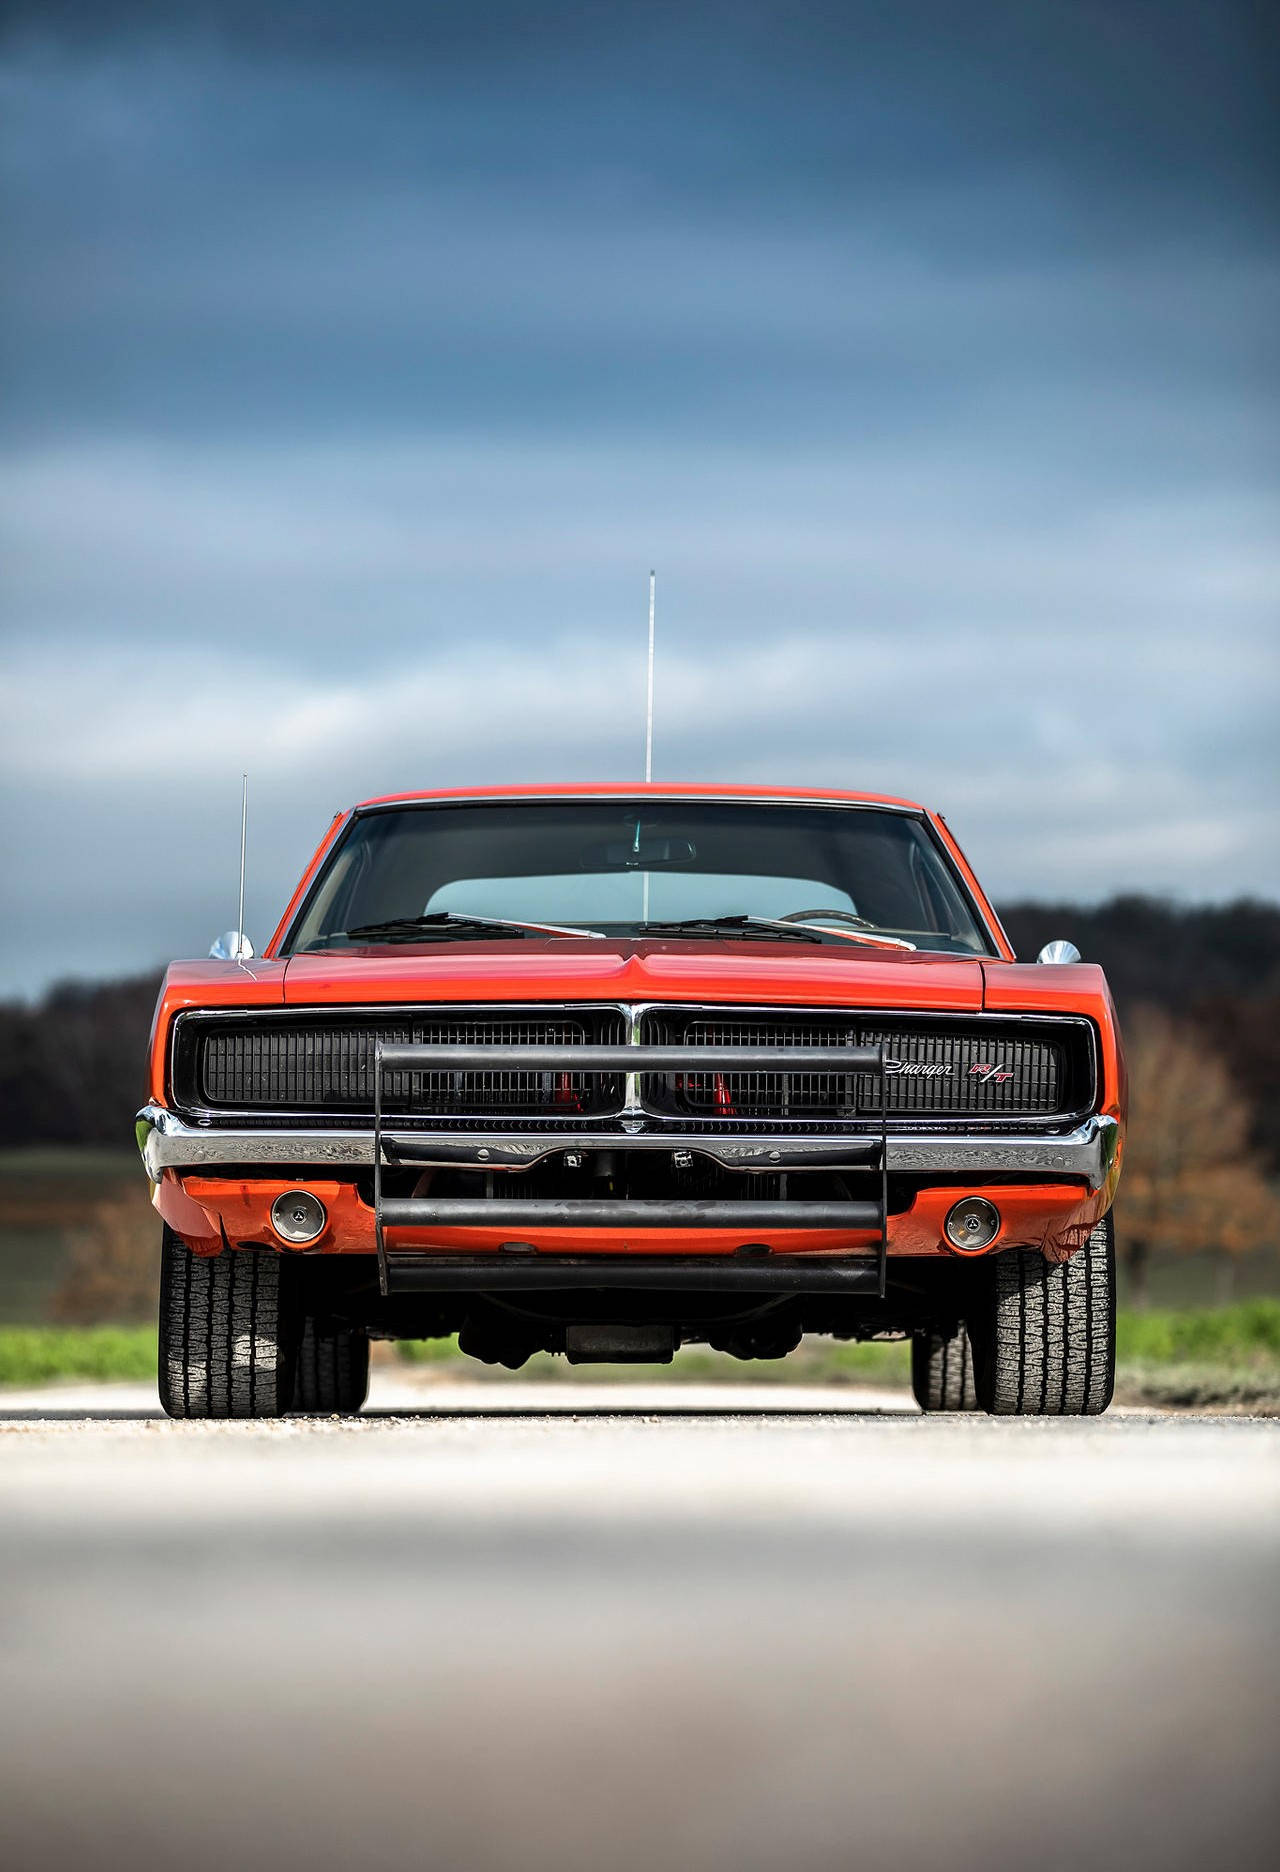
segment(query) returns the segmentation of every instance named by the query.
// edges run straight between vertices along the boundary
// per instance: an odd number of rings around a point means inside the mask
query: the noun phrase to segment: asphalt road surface
[[[395,1411],[346,1424],[173,1425],[143,1414],[147,1399],[87,1394],[0,1399],[0,1863],[17,1868],[341,1868],[783,1872],[817,1869],[1244,1869],[1276,1863],[1280,1785],[1280,1424],[1129,1415],[1072,1423],[921,1419],[888,1399],[845,1392],[476,1388],[382,1394]]]

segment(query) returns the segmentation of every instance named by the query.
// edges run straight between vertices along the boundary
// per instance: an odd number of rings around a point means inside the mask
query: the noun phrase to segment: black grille
[[[710,1119],[836,1119],[856,1117],[867,1103],[860,1095],[866,1075],[731,1073],[679,1073],[646,1077],[642,1083],[645,1103],[658,1110]],[[794,1021],[688,1018],[673,1013],[657,1013],[647,1017],[645,1039],[659,1043],[698,1046],[741,1045],[802,1046],[806,1045],[859,1044],[856,1026],[799,1019]]]
[[[375,1044],[623,1045],[629,1028],[624,1010],[606,1005],[542,1010],[528,1007],[340,1012],[238,1018],[187,1016],[177,1024],[173,1061],[173,1096],[177,1109],[252,1125],[296,1115],[322,1127],[372,1115]],[[1092,1108],[1095,1055],[1088,1023],[1000,1022],[937,1017],[669,1007],[645,1012],[640,1037],[644,1042],[674,1045],[884,1045],[890,1066],[885,1085],[889,1117],[905,1122],[993,1125],[1062,1122]],[[498,1121],[510,1128],[608,1128],[625,1103],[624,1075],[496,1070],[384,1075],[384,1107],[389,1117],[467,1131]],[[766,1125],[816,1131],[874,1122],[880,1109],[876,1074],[682,1072],[641,1077],[642,1105],[659,1122],[677,1120],[685,1130],[744,1130]]]
[[[1091,1094],[1091,1044],[1086,1027],[1027,1028],[1021,1024],[908,1021],[875,1024],[866,1018],[816,1015],[708,1015],[668,1009],[646,1016],[645,1040],[695,1047],[717,1045],[884,1045],[888,1067],[885,1092],[889,1116],[992,1122],[1057,1118],[1088,1106]],[[678,1073],[645,1078],[644,1097],[650,1108],[700,1121],[822,1124],[875,1117],[881,1109],[877,1077],[868,1074]]]
[[[410,1044],[514,1044],[531,1045],[622,1044],[626,1025],[616,1009],[586,1010],[552,1014],[498,1010],[378,1019],[308,1017],[292,1020],[182,1022],[175,1057],[175,1098],[181,1107],[215,1110],[368,1114],[373,1110],[376,1041]],[[488,1071],[423,1073],[392,1072],[384,1075],[384,1108],[388,1113],[447,1118],[475,1115],[578,1120],[617,1111],[623,1100],[623,1077],[569,1072]]]

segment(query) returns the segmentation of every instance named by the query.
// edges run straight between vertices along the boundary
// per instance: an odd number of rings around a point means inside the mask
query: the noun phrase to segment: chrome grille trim
[[[1065,1061],[1070,1046],[1079,1052],[1079,1080],[1069,1104],[1053,1101],[1053,1085],[1038,1086],[1036,1108],[1012,1106],[978,1087],[967,1104],[928,1096],[937,1079],[892,1076],[889,1082],[889,1115],[899,1127],[1067,1131],[1097,1107],[1098,1057],[1094,1025],[1084,1016],[848,1009],[695,1003],[547,1002],[185,1010],[174,1019],[170,1043],[169,1080],[174,1108],[203,1125],[277,1128],[281,1123],[338,1129],[372,1116],[372,1051],[368,1071],[367,1103],[307,1105],[268,1100],[237,1108],[183,1095],[179,1057],[188,1035],[201,1026],[376,1027],[387,1043],[411,1043],[428,1026],[439,1039],[475,1040],[478,1023],[486,1023],[493,1038],[512,1039],[515,1024],[531,1021],[568,1045],[567,1026],[578,1022],[581,1039],[633,1045],[679,1037],[693,1024],[729,1043],[733,1034],[777,1044],[883,1043],[913,1064],[938,1063],[939,1052],[1004,1032],[1008,1058],[1029,1060],[1039,1031]],[[464,1134],[495,1127],[534,1132],[678,1127],[684,1133],[756,1135],[764,1128],[817,1137],[864,1129],[875,1115],[868,1075],[850,1075],[849,1096],[833,1105],[827,1090],[847,1082],[816,1076],[802,1099],[779,1095],[778,1075],[752,1075],[744,1110],[708,1110],[694,1100],[674,1101],[662,1081],[629,1072],[606,1081],[573,1075],[572,1109],[537,1102],[531,1084],[499,1086],[500,1097],[489,1099],[478,1081],[495,1075],[465,1075],[463,1083],[416,1109],[394,1088],[388,1122]]]

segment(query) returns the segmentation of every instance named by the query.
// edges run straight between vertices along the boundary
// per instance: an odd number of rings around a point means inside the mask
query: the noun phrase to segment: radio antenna
[[[655,639],[655,612],[656,572],[651,568],[649,577],[648,636],[645,761],[644,777],[647,785],[652,779]],[[649,919],[650,873],[646,868],[642,874],[642,923],[647,924]],[[637,842],[640,837],[640,822],[637,816]]]
[[[236,928],[236,959],[240,961],[243,945],[245,881],[246,865],[247,807],[248,776],[246,771],[242,776],[242,802],[238,905]]]
[[[649,783],[652,778],[655,643],[655,612],[656,572],[651,568],[649,579],[647,682],[645,764],[644,782]]]

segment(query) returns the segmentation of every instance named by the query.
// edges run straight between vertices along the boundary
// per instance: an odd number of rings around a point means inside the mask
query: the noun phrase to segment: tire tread
[[[975,1386],[972,1348],[965,1324],[961,1322],[953,1333],[947,1334],[931,1329],[914,1334],[912,1345],[912,1388],[917,1402],[924,1412],[972,1411],[978,1408]]]
[[[994,1260],[989,1346],[980,1366],[979,1398],[986,1409],[998,1415],[1096,1415],[1108,1408],[1114,1387],[1115,1309],[1114,1232],[1110,1213],[1096,1225],[1083,1245],[1067,1261],[1053,1263],[1036,1248],[1009,1249]]]
[[[356,1414],[368,1395],[369,1341],[366,1333],[308,1316],[304,1324],[298,1359],[293,1406],[300,1411],[324,1414]]]
[[[292,1396],[295,1347],[288,1296],[291,1272],[280,1255],[266,1248],[227,1248],[213,1257],[196,1255],[166,1226],[163,1237],[159,1325],[159,1396],[166,1414],[179,1418],[274,1417],[287,1409]]]

